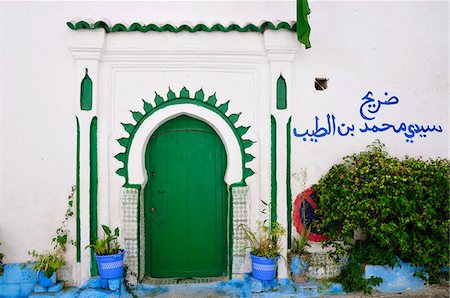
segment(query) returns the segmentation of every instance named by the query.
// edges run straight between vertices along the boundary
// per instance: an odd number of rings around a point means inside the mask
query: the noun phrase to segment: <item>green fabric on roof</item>
[[[297,35],[298,39],[301,43],[305,45],[306,49],[311,47],[310,39],[310,35],[311,29],[308,20],[308,16],[310,13],[309,5],[307,0],[297,0]]]

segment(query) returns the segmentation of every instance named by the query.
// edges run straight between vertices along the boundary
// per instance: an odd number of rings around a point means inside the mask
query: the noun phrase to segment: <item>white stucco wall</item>
[[[85,19],[96,20],[106,18],[112,23],[184,23],[227,24],[231,22],[241,24],[280,20],[290,21],[295,19],[295,1],[241,3],[214,2],[151,2],[139,3],[117,2],[111,3],[1,2],[1,91],[0,140],[1,144],[0,215],[0,250],[6,254],[6,262],[20,262],[28,259],[27,250],[49,250],[52,236],[64,216],[67,195],[75,180],[76,132],[75,112],[80,100],[76,98],[75,63],[65,44],[73,32],[65,25],[66,21]],[[431,124],[441,125],[444,133],[429,133],[426,139],[416,137],[414,143],[406,143],[404,137],[390,132],[378,133],[357,133],[354,137],[326,136],[313,143],[292,136],[292,173],[308,168],[308,183],[313,183],[344,155],[362,150],[377,137],[386,143],[388,150],[399,156],[406,154],[425,157],[448,156],[448,2],[334,2],[310,1],[312,13],[310,19],[312,48],[307,50],[301,47],[292,64],[292,83],[290,97],[293,128],[303,131],[315,128],[314,115],[323,120],[327,113],[334,114],[338,121],[359,127],[364,123],[359,114],[361,99],[370,89],[377,100],[386,91],[399,98],[399,103],[381,110],[376,122]],[[129,101],[118,101],[108,135],[98,135],[111,143],[110,165],[100,169],[109,171],[111,188],[108,196],[112,206],[118,206],[116,199],[123,179],[114,174],[119,164],[113,157],[120,148],[113,140],[122,134],[119,122],[131,119],[128,109],[137,110],[142,106],[141,98],[152,99],[154,90],[164,95],[169,85],[177,94],[183,85],[193,92],[203,87],[206,94],[216,92],[220,101],[230,100],[230,112],[243,112],[242,123],[258,129],[248,132],[266,140],[270,122],[259,122],[253,99],[257,91],[245,88],[254,82],[253,76],[243,73],[235,76],[221,71],[208,73],[209,86],[197,72],[172,76],[146,73],[143,77],[122,79],[119,73],[115,99],[127,97]],[[258,190],[253,199],[270,198],[270,163],[263,154],[258,165],[265,178],[251,177],[249,184]],[[234,37],[244,43],[247,38],[264,52],[263,36],[254,32]],[[113,227],[119,224],[117,208],[112,208],[106,216],[103,212],[98,219],[107,219]],[[328,90],[315,91],[314,77],[329,77]],[[200,33],[194,37],[204,41],[219,39],[223,33]],[[253,86],[263,94],[254,100],[270,100],[269,86]],[[269,63],[263,56],[260,65],[263,74],[268,74]],[[175,45],[190,35],[184,33],[171,38]],[[270,150],[270,144],[262,140],[257,146],[267,146],[263,150]],[[293,196],[300,187],[293,181]],[[105,86],[99,86],[99,94],[104,94]],[[270,81],[268,76],[260,78],[259,82]],[[122,33],[131,35],[122,38],[132,40],[133,33]],[[100,67],[100,75],[107,72]],[[144,86],[148,80],[153,80],[151,84]],[[257,216],[255,209],[251,216]],[[74,257],[73,248],[69,254]]]

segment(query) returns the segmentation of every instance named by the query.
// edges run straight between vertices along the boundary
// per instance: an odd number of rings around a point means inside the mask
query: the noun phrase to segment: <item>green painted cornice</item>
[[[160,32],[167,32],[165,31],[176,33],[185,31],[188,32],[228,32],[232,31],[245,32],[257,32],[262,33],[266,30],[276,30],[285,29],[291,31],[296,32],[296,22],[280,22],[276,24],[272,22],[266,21],[259,25],[252,24],[248,24],[242,27],[236,24],[232,24],[225,26],[221,24],[216,24],[209,27],[203,24],[199,24],[194,26],[188,25],[184,25],[176,26],[169,24],[158,25],[153,23],[145,25],[134,23],[129,26],[119,23],[112,25],[109,24],[104,21],[98,21],[92,24],[85,21],[79,21],[77,22],[68,22],[66,23],[69,28],[73,30],[79,30],[83,29],[92,30],[102,28],[108,33],[115,32],[134,32],[132,31],[147,32],[151,31]]]

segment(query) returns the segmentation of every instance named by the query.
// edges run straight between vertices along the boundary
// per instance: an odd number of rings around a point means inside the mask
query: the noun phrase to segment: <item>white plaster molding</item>
[[[169,120],[181,115],[186,115],[204,121],[214,129],[221,139],[227,153],[227,168],[224,181],[229,185],[235,183],[240,182],[242,178],[242,157],[239,144],[233,131],[223,119],[216,113],[208,109],[192,104],[180,104],[169,106],[156,112],[143,122],[134,136],[129,153],[128,167],[129,183],[136,184],[145,185],[147,178],[145,166],[145,154],[148,141],[155,130],[162,124]]]
[[[266,30],[263,35],[264,35],[264,44],[266,49],[266,53],[270,61],[286,61],[290,62],[294,59],[297,52],[300,47],[297,39],[295,33],[289,31],[283,30],[276,31]]]
[[[73,56],[75,60],[99,60],[104,45],[105,39],[105,32],[102,28],[97,30],[91,30],[71,31],[71,35],[66,44]]]

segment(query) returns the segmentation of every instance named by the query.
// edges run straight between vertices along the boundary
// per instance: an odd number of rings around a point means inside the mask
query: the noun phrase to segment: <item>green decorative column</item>
[[[73,278],[80,285],[84,284],[93,275],[98,273],[92,251],[83,248],[97,240],[98,220],[98,167],[97,136],[98,132],[97,119],[97,106],[99,61],[103,47],[105,34],[103,30],[95,30],[81,34],[73,31],[68,46],[76,63],[75,87],[76,93],[74,97],[76,101],[77,137],[77,169],[76,234],[77,241],[76,252],[76,266]]]
[[[271,126],[271,201],[272,207],[271,220],[280,222],[290,234],[282,239],[283,255],[286,258],[289,240],[292,231],[291,212],[292,197],[290,181],[290,134],[289,129],[292,112],[292,102],[294,98],[291,92],[292,88],[292,62],[299,48],[298,42],[294,33],[286,31],[282,32],[274,32],[266,31],[264,34],[264,40],[267,56],[270,64]],[[278,278],[288,278],[286,264],[283,262],[279,262]]]

